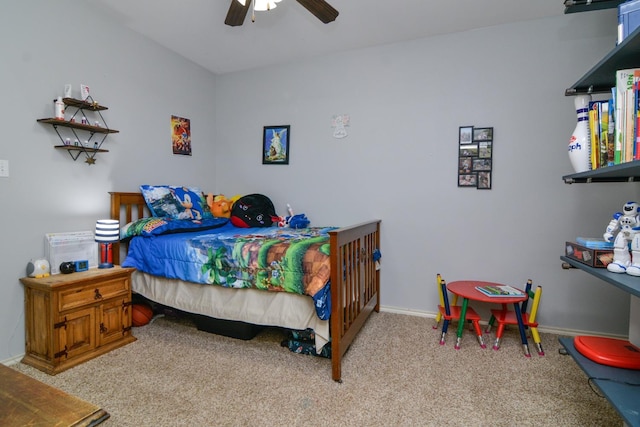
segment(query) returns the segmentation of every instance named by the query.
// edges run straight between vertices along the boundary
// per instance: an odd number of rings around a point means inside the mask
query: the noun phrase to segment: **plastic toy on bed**
[[[294,215],[291,206],[287,203],[287,210],[289,215],[285,217],[280,217],[280,221],[278,223],[278,227],[285,227],[297,229],[300,229],[309,227],[310,223],[309,219],[307,218],[305,214],[298,214]]]

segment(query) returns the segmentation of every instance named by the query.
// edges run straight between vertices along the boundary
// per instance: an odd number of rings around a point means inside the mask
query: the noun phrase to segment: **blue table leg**
[[[464,298],[462,304],[460,312],[460,317],[458,323],[457,334],[457,338],[456,343],[454,348],[459,350],[463,333],[465,324],[466,314],[467,309],[468,305],[468,298]]]
[[[529,350],[528,343],[522,317],[521,308],[519,303],[514,303],[514,309],[517,320],[523,348],[526,357],[532,357]]]

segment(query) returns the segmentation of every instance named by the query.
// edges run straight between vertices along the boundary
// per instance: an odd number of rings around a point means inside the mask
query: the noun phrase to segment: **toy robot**
[[[611,242],[615,234],[614,247],[614,257],[612,262],[607,265],[607,270],[616,273],[625,273],[635,276],[640,276],[640,204],[629,200],[623,207],[623,212],[616,212],[607,227],[603,237],[607,242]],[[631,254],[629,251],[629,242],[631,249]]]

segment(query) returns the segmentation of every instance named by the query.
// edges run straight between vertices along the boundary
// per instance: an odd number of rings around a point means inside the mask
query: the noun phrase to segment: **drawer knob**
[[[102,299],[102,295],[100,293],[99,289],[95,289],[95,293],[94,298],[95,300]]]

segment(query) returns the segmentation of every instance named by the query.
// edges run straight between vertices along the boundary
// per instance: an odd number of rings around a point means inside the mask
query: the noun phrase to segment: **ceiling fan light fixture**
[[[266,11],[274,9],[278,6],[276,5],[282,0],[248,0],[254,2],[253,9],[255,11]],[[245,6],[247,0],[237,0],[241,5]]]

